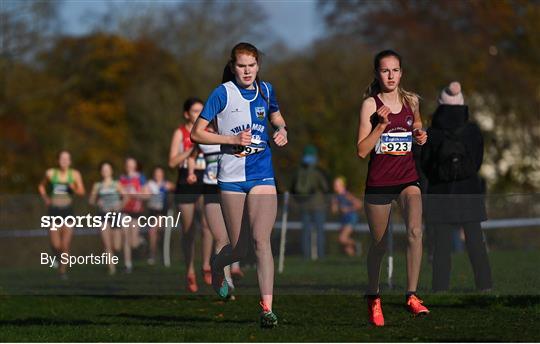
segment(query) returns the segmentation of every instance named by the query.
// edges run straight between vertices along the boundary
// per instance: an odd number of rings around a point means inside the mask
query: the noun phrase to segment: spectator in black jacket
[[[464,231],[467,251],[473,268],[476,286],[480,290],[485,291],[492,288],[491,271],[480,223],[487,219],[484,200],[484,188],[478,173],[483,160],[483,139],[479,127],[474,123],[468,121],[468,108],[464,103],[459,82],[453,82],[442,91],[438,100],[440,104],[433,115],[432,125],[428,130],[429,139],[422,151],[422,168],[428,178],[427,199],[424,210],[426,223],[433,228],[434,234],[433,271],[432,287],[434,291],[449,290],[451,263],[452,232],[462,227]]]

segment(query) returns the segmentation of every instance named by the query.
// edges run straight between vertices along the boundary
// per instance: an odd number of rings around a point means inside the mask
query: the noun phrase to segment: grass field
[[[474,292],[471,271],[465,254],[455,255],[452,281],[453,291],[447,294],[429,294],[431,266],[425,260],[422,272],[420,292],[432,314],[422,318],[413,318],[405,312],[403,291],[405,279],[404,257],[400,254],[395,259],[395,290],[383,290],[383,305],[387,326],[378,329],[367,325],[365,303],[361,296],[365,281],[365,260],[361,258],[346,258],[334,256],[320,262],[305,262],[298,258],[288,258],[285,273],[276,277],[276,294],[274,308],[280,319],[279,327],[271,330],[258,329],[258,303],[255,270],[248,270],[246,276],[238,284],[238,300],[225,303],[217,299],[206,286],[199,295],[187,295],[183,291],[179,268],[137,266],[133,274],[108,277],[102,269],[77,268],[72,270],[69,281],[60,281],[49,269],[1,269],[0,274],[0,341],[95,341],[100,342],[129,341],[242,341],[331,341],[540,341],[540,277],[538,266],[540,251],[499,251],[490,253],[495,285],[492,293],[479,295]],[[70,295],[15,295],[24,294],[74,294]]]

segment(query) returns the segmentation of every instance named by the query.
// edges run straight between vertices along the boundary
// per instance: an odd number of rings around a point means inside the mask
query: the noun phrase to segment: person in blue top
[[[277,208],[277,201],[268,130],[268,120],[274,128],[272,139],[277,146],[287,145],[287,135],[286,124],[280,112],[272,85],[258,79],[259,63],[259,53],[256,47],[248,43],[239,43],[232,50],[230,60],[224,70],[223,83],[215,89],[209,97],[191,132],[191,139],[195,142],[203,144],[220,144],[223,155],[219,162],[218,175],[218,184],[220,189],[223,215],[229,235],[230,244],[221,247],[211,263],[213,286],[220,297],[228,297],[228,286],[224,279],[224,267],[239,260],[246,254],[249,235],[242,226],[242,218],[247,199],[247,209],[257,262],[257,270],[261,299],[260,304],[262,308],[261,319],[261,327],[273,327],[277,325],[277,316],[272,312],[274,269],[274,265],[270,242],[271,232],[276,218]],[[211,121],[213,120],[218,133],[205,130]]]
[[[360,255],[360,247],[352,236],[353,234],[354,227],[358,220],[358,212],[362,207],[362,201],[350,192],[347,189],[346,180],[344,176],[339,176],[334,179],[333,186],[335,194],[332,199],[332,213],[341,213],[341,226],[338,239],[345,253],[349,256]]]

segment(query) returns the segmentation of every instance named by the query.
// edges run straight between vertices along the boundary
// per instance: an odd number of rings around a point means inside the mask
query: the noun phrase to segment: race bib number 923
[[[386,133],[382,134],[376,146],[376,154],[403,155],[404,155],[411,151],[413,142],[412,137],[412,132],[398,132],[396,133]]]

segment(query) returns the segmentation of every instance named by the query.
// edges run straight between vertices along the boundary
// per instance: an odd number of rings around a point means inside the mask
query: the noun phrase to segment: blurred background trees
[[[318,5],[327,33],[307,49],[292,49],[273,35],[271,24],[256,3],[209,1],[184,2],[167,6],[151,3],[119,7],[112,2],[106,16],[93,18],[93,30],[83,35],[71,36],[64,34],[58,14],[62,1],[4,1],[0,10],[1,43],[0,50],[0,166],[1,192],[33,192],[46,167],[54,165],[57,151],[65,147],[73,152],[74,166],[81,170],[87,184],[98,178],[97,165],[103,159],[113,160],[118,174],[126,154],[141,159],[146,174],[154,164],[166,165],[171,134],[181,122],[181,107],[185,98],[194,95],[205,99],[219,81],[231,47],[238,41],[250,41],[265,52],[260,75],[274,85],[290,131],[290,145],[282,150],[275,150],[275,168],[282,184],[287,184],[288,170],[297,164],[304,144],[313,143],[319,147],[322,165],[333,175],[345,174],[355,191],[361,192],[368,162],[357,159],[355,146],[358,115],[364,90],[373,77],[372,55],[379,50],[392,47],[404,56],[404,86],[422,95],[422,113],[427,126],[439,91],[452,80],[461,80],[473,120],[478,121],[486,134],[486,163],[481,172],[488,178],[491,192],[529,191],[540,188],[540,154],[536,148],[540,143],[540,40],[540,1],[421,1],[417,0],[359,1],[319,1]]]

